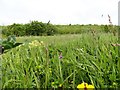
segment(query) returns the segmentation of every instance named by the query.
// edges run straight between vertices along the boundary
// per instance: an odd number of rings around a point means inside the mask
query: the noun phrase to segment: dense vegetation
[[[31,21],[30,23],[24,24],[17,24],[15,23],[11,25],[1,27],[2,33],[5,36],[13,35],[20,36],[44,36],[48,35],[63,34],[78,34],[92,32],[107,32],[105,33],[112,32],[114,34],[116,34],[118,27],[119,26],[111,25],[90,25],[92,24],[86,25],[70,25],[72,24],[66,25],[53,25],[49,23],[51,22],[45,23],[44,23],[36,21]]]
[[[32,22],[22,25],[24,24],[15,24],[15,23],[11,25],[5,26],[2,28],[2,34],[6,36],[12,35],[21,36],[30,36],[31,35],[37,36],[41,35],[39,36],[44,35],[54,35],[52,34],[56,33],[56,29],[55,28],[52,24],[48,23],[44,23],[36,21],[30,21]]]
[[[118,34],[117,30],[118,26],[108,25],[70,25],[53,25],[49,23],[45,23],[34,21],[32,22],[27,24],[21,25],[23,24],[15,24],[7,26],[2,27],[3,31],[2,35],[9,36],[7,39],[2,39],[0,45],[4,46],[4,47],[8,46],[13,45],[8,51],[0,55],[2,59],[2,66],[0,74],[2,74],[2,82],[0,82],[2,88],[59,88],[76,88],[79,83],[85,82],[89,84],[91,84],[96,88],[120,88],[120,62],[119,51],[118,53],[119,48],[117,44],[119,40],[118,38]],[[20,37],[18,37],[10,36],[8,35],[15,35]],[[18,46],[14,46],[18,43],[22,44]],[[51,36],[45,36],[47,35],[53,35]],[[67,34],[65,35],[60,35],[62,34]]]
[[[61,87],[66,88],[76,88],[78,84],[83,82],[83,81],[93,85],[97,88],[116,88],[120,87],[120,73],[119,75],[120,69],[119,63],[120,58],[118,56],[118,48],[117,46],[113,46],[112,43],[117,43],[118,41],[117,36],[113,36],[113,34],[109,33],[110,34],[100,33],[94,35],[91,33],[83,33],[85,34],[71,35],[55,36],[31,37],[27,38],[25,37],[21,37],[17,38],[17,40],[23,42],[27,40],[29,40],[28,41],[21,45],[17,47],[12,49],[8,52],[4,54],[2,54],[2,76],[3,74],[2,81],[2,87],[5,88],[13,88],[11,87],[18,88],[46,88],[44,87],[53,88]]]
[[[16,37],[12,35],[10,36],[9,36],[5,39],[0,39],[0,54],[4,53],[4,52],[8,51],[8,50],[20,45],[21,44],[23,43],[16,42]]]
[[[98,32],[102,32],[109,33],[110,32],[115,34],[117,32],[118,28],[118,26],[112,25],[95,25],[97,24],[93,25],[89,24],[90,25],[73,25],[69,24],[71,25],[56,25],[57,31],[59,34],[78,34],[92,32],[92,33],[96,32],[100,33]]]

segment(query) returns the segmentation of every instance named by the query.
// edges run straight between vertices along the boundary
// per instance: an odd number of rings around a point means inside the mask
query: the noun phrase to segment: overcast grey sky
[[[0,25],[6,25],[16,23],[27,23],[30,21],[35,20],[45,22],[45,23],[49,21],[50,20],[52,24],[90,24],[108,24],[108,13],[111,17],[111,21],[112,19],[113,24],[118,24],[118,1],[120,1],[120,0],[0,0]]]

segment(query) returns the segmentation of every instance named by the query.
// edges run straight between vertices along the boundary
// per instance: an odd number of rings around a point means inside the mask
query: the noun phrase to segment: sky
[[[0,0],[0,25],[9,25],[15,23],[19,23],[21,24],[28,23],[31,21],[37,20],[37,21],[46,23],[50,20],[51,23],[54,24],[109,24],[108,18],[108,14],[110,15],[112,23],[115,25],[119,24],[118,23],[118,3],[120,0]]]

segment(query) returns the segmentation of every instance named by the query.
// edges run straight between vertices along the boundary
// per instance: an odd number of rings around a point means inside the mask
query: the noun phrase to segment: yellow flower
[[[62,87],[62,84],[60,84],[59,87]]]
[[[93,90],[94,88],[94,86],[92,85],[88,85],[87,90]]]
[[[52,82],[52,85],[56,84],[54,83],[56,82]]]
[[[39,41],[35,40],[30,43],[29,44],[29,45],[34,46],[40,46],[41,44]],[[42,41],[42,43],[43,43],[43,42]]]
[[[80,90],[93,90],[94,88],[94,86],[92,85],[88,85],[88,84],[83,82],[83,83],[80,84],[76,87]]]
[[[83,90],[88,87],[88,84],[86,83],[82,83],[77,86],[77,87],[79,90]]]

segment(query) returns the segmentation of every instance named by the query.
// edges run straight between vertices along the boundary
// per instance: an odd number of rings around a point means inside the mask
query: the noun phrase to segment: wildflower
[[[87,89],[88,87],[88,90],[93,90],[94,88],[94,86],[92,85],[88,85]]]
[[[93,85],[89,85],[86,83],[82,83],[80,84],[76,87],[80,90],[93,90],[94,88],[94,86]]]
[[[52,85],[56,84],[54,83],[56,82],[52,82]]]
[[[36,40],[35,40],[30,43],[29,44],[29,45],[34,46],[39,46],[43,44],[43,41],[40,42]]]
[[[59,87],[62,87],[62,84],[60,84]]]
[[[64,58],[62,56],[62,52],[60,52],[59,56],[59,60],[60,59]]]
[[[83,83],[81,84],[80,84],[76,87],[80,90],[87,90],[86,87],[87,89],[88,85],[87,83]]]

